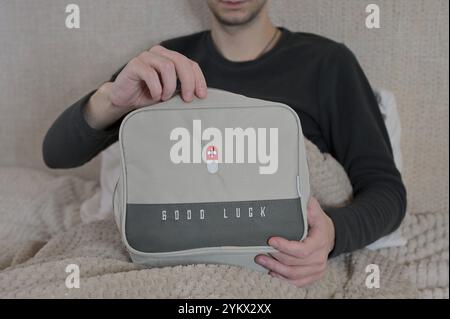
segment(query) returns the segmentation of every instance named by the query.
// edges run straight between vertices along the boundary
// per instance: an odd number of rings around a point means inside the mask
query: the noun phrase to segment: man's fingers
[[[256,262],[272,272],[276,273],[288,279],[294,280],[298,280],[300,278],[310,277],[311,276],[324,271],[327,264],[320,265],[306,266],[288,266],[271,257],[264,255],[260,255],[256,257]]]
[[[307,210],[307,216],[308,224],[311,228],[316,226],[320,224],[320,214],[322,210],[320,205],[316,198],[312,197],[311,197],[308,203]]]
[[[207,86],[205,78],[203,73],[200,67],[197,62],[192,62],[192,65],[196,82],[195,93],[197,97],[202,99],[207,97]]]
[[[269,255],[281,262],[281,263],[292,266],[319,266],[323,264],[326,264],[328,260],[328,256],[324,256],[322,251],[319,250],[314,252],[307,258],[299,258],[291,256],[281,252],[270,253]]]
[[[299,266],[306,263],[306,261],[281,252],[276,252],[274,253],[270,253],[269,255],[280,262],[285,265],[292,266]]]
[[[174,63],[177,75],[179,80],[181,84],[181,93],[183,100],[187,102],[191,102],[194,98],[195,91],[196,87],[196,81],[192,64],[190,60],[184,56],[174,51],[168,50],[160,46],[156,46],[149,51],[154,53],[159,54],[169,59]]]
[[[177,79],[176,71],[174,63],[169,59],[163,56],[149,52],[148,51],[143,53],[143,57],[148,65],[155,69],[159,74],[162,84],[162,100],[165,101],[171,98],[176,91]]]
[[[279,237],[274,237],[269,240],[269,245],[278,250],[279,251],[297,258],[307,258],[319,248],[318,244],[315,243],[318,241],[311,237],[309,237],[303,242],[286,240],[286,239]]]
[[[265,268],[276,273],[277,273],[286,278],[294,278],[294,274],[291,267],[289,266],[284,265],[276,260],[268,256],[264,255],[260,255],[255,258],[255,262],[259,264]]]
[[[154,101],[158,101],[161,99],[162,91],[162,87],[157,72],[151,67],[139,59],[136,59],[133,63],[134,71],[146,84],[151,96]]]
[[[320,258],[320,252],[315,252],[308,257],[310,258],[300,258],[289,255],[282,252],[277,252],[273,253],[270,253],[269,255],[280,262],[286,265],[291,266],[302,266],[317,265],[319,264],[324,261]]]
[[[185,102],[190,102],[194,99],[195,91],[195,84],[196,86],[195,78],[192,66],[189,60],[181,55],[177,56],[173,55],[172,60],[174,62],[178,78],[181,84],[181,93],[182,97]]]
[[[275,272],[271,271],[269,271],[269,275],[276,278],[283,280],[287,280],[286,278]]]

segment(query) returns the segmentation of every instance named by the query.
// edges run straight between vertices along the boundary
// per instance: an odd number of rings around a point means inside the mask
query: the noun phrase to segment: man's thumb
[[[307,214],[308,220],[308,224],[310,227],[314,227],[318,222],[320,215],[321,207],[319,203],[316,198],[312,197],[311,198],[308,204],[307,210],[308,210]]]

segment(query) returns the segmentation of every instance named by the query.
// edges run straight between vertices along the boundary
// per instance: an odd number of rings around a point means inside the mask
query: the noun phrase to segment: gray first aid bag
[[[121,175],[114,194],[114,214],[125,245],[134,263],[152,266],[170,266],[184,264],[218,264],[239,265],[259,270],[263,269],[253,261],[256,255],[276,251],[267,244],[271,236],[280,236],[290,240],[303,240],[307,232],[306,208],[310,193],[309,178],[303,135],[299,119],[295,111],[283,104],[254,99],[210,88],[207,98],[186,104],[178,97],[157,105],[139,109],[129,114],[122,122],[119,135],[121,159]]]

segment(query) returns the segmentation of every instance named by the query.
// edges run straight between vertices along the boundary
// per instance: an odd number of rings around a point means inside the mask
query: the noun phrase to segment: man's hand
[[[295,241],[291,241],[278,237],[272,237],[268,244],[279,251],[268,255],[258,255],[255,259],[256,262],[269,270],[272,276],[287,280],[297,286],[302,287],[311,284],[324,276],[326,270],[329,252],[333,251],[335,235],[333,222],[324,212],[318,202],[315,198],[311,198],[308,207],[308,218],[309,230],[307,238],[303,242]]]
[[[181,95],[184,101],[191,102],[195,97],[205,98],[207,94],[207,85],[202,71],[197,63],[178,53],[167,49],[161,46],[156,46],[145,52],[130,61],[117,77],[115,81],[106,83],[92,96],[84,111],[85,117],[90,126],[97,129],[103,129],[112,124],[127,113],[135,109],[168,100],[173,96],[177,88],[177,78],[181,85]]]

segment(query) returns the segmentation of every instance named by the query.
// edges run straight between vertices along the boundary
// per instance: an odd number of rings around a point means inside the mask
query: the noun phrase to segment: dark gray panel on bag
[[[292,199],[232,202],[211,203],[169,204],[127,204],[127,211],[125,223],[126,238],[130,246],[136,250],[147,253],[169,252],[208,247],[219,247],[232,246],[236,247],[259,246],[267,246],[268,239],[273,236],[281,236],[290,240],[301,240],[304,230],[301,203],[301,198]],[[203,220],[200,210],[204,211]],[[250,210],[254,217],[249,217]],[[226,219],[224,215],[224,208],[226,212]]]

